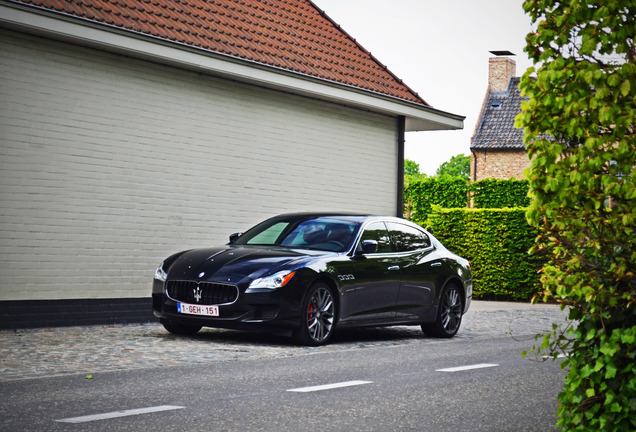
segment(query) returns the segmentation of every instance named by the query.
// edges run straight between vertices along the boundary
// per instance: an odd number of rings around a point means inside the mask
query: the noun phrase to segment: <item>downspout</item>
[[[475,151],[472,151],[474,164],[473,173],[473,181],[476,181],[477,179],[477,155]]]
[[[397,201],[396,216],[402,218],[404,217],[404,166],[405,144],[405,116],[398,116],[397,120],[398,124],[397,133],[397,182]]]

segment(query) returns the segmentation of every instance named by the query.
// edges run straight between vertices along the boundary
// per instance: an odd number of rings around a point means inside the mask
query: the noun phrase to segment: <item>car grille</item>
[[[216,305],[233,303],[238,299],[238,289],[236,285],[206,282],[184,281],[168,281],[167,283],[167,293],[169,297],[175,300],[187,303],[207,305]],[[197,301],[198,294],[201,298]]]

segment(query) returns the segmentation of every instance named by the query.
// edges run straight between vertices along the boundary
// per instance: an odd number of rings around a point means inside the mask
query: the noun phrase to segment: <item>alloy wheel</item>
[[[459,290],[453,286],[446,291],[442,300],[441,311],[441,323],[447,333],[455,333],[458,329],[461,322],[462,312],[462,305]]]
[[[319,287],[311,295],[307,309],[307,329],[310,336],[316,343],[320,343],[326,340],[330,335],[333,327],[335,306],[333,297],[330,290],[323,287]]]

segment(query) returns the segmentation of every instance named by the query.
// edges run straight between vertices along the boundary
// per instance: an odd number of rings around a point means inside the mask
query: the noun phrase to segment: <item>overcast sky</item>
[[[487,88],[488,60],[493,50],[507,50],[516,54],[517,76],[521,76],[532,64],[523,50],[526,35],[531,29],[531,21],[522,8],[523,0],[313,0],[315,4],[408,85],[436,109],[465,116],[464,129],[459,131],[411,132],[406,134],[405,157],[418,163],[422,172],[433,176],[440,164],[459,154],[470,155],[470,142]]]

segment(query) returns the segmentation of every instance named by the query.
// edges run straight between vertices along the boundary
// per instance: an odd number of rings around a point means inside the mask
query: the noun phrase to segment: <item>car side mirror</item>
[[[376,253],[378,249],[378,242],[375,240],[365,240],[361,242],[362,253],[367,254],[369,254]]]
[[[244,233],[234,233],[229,236],[229,243],[232,244]]]

